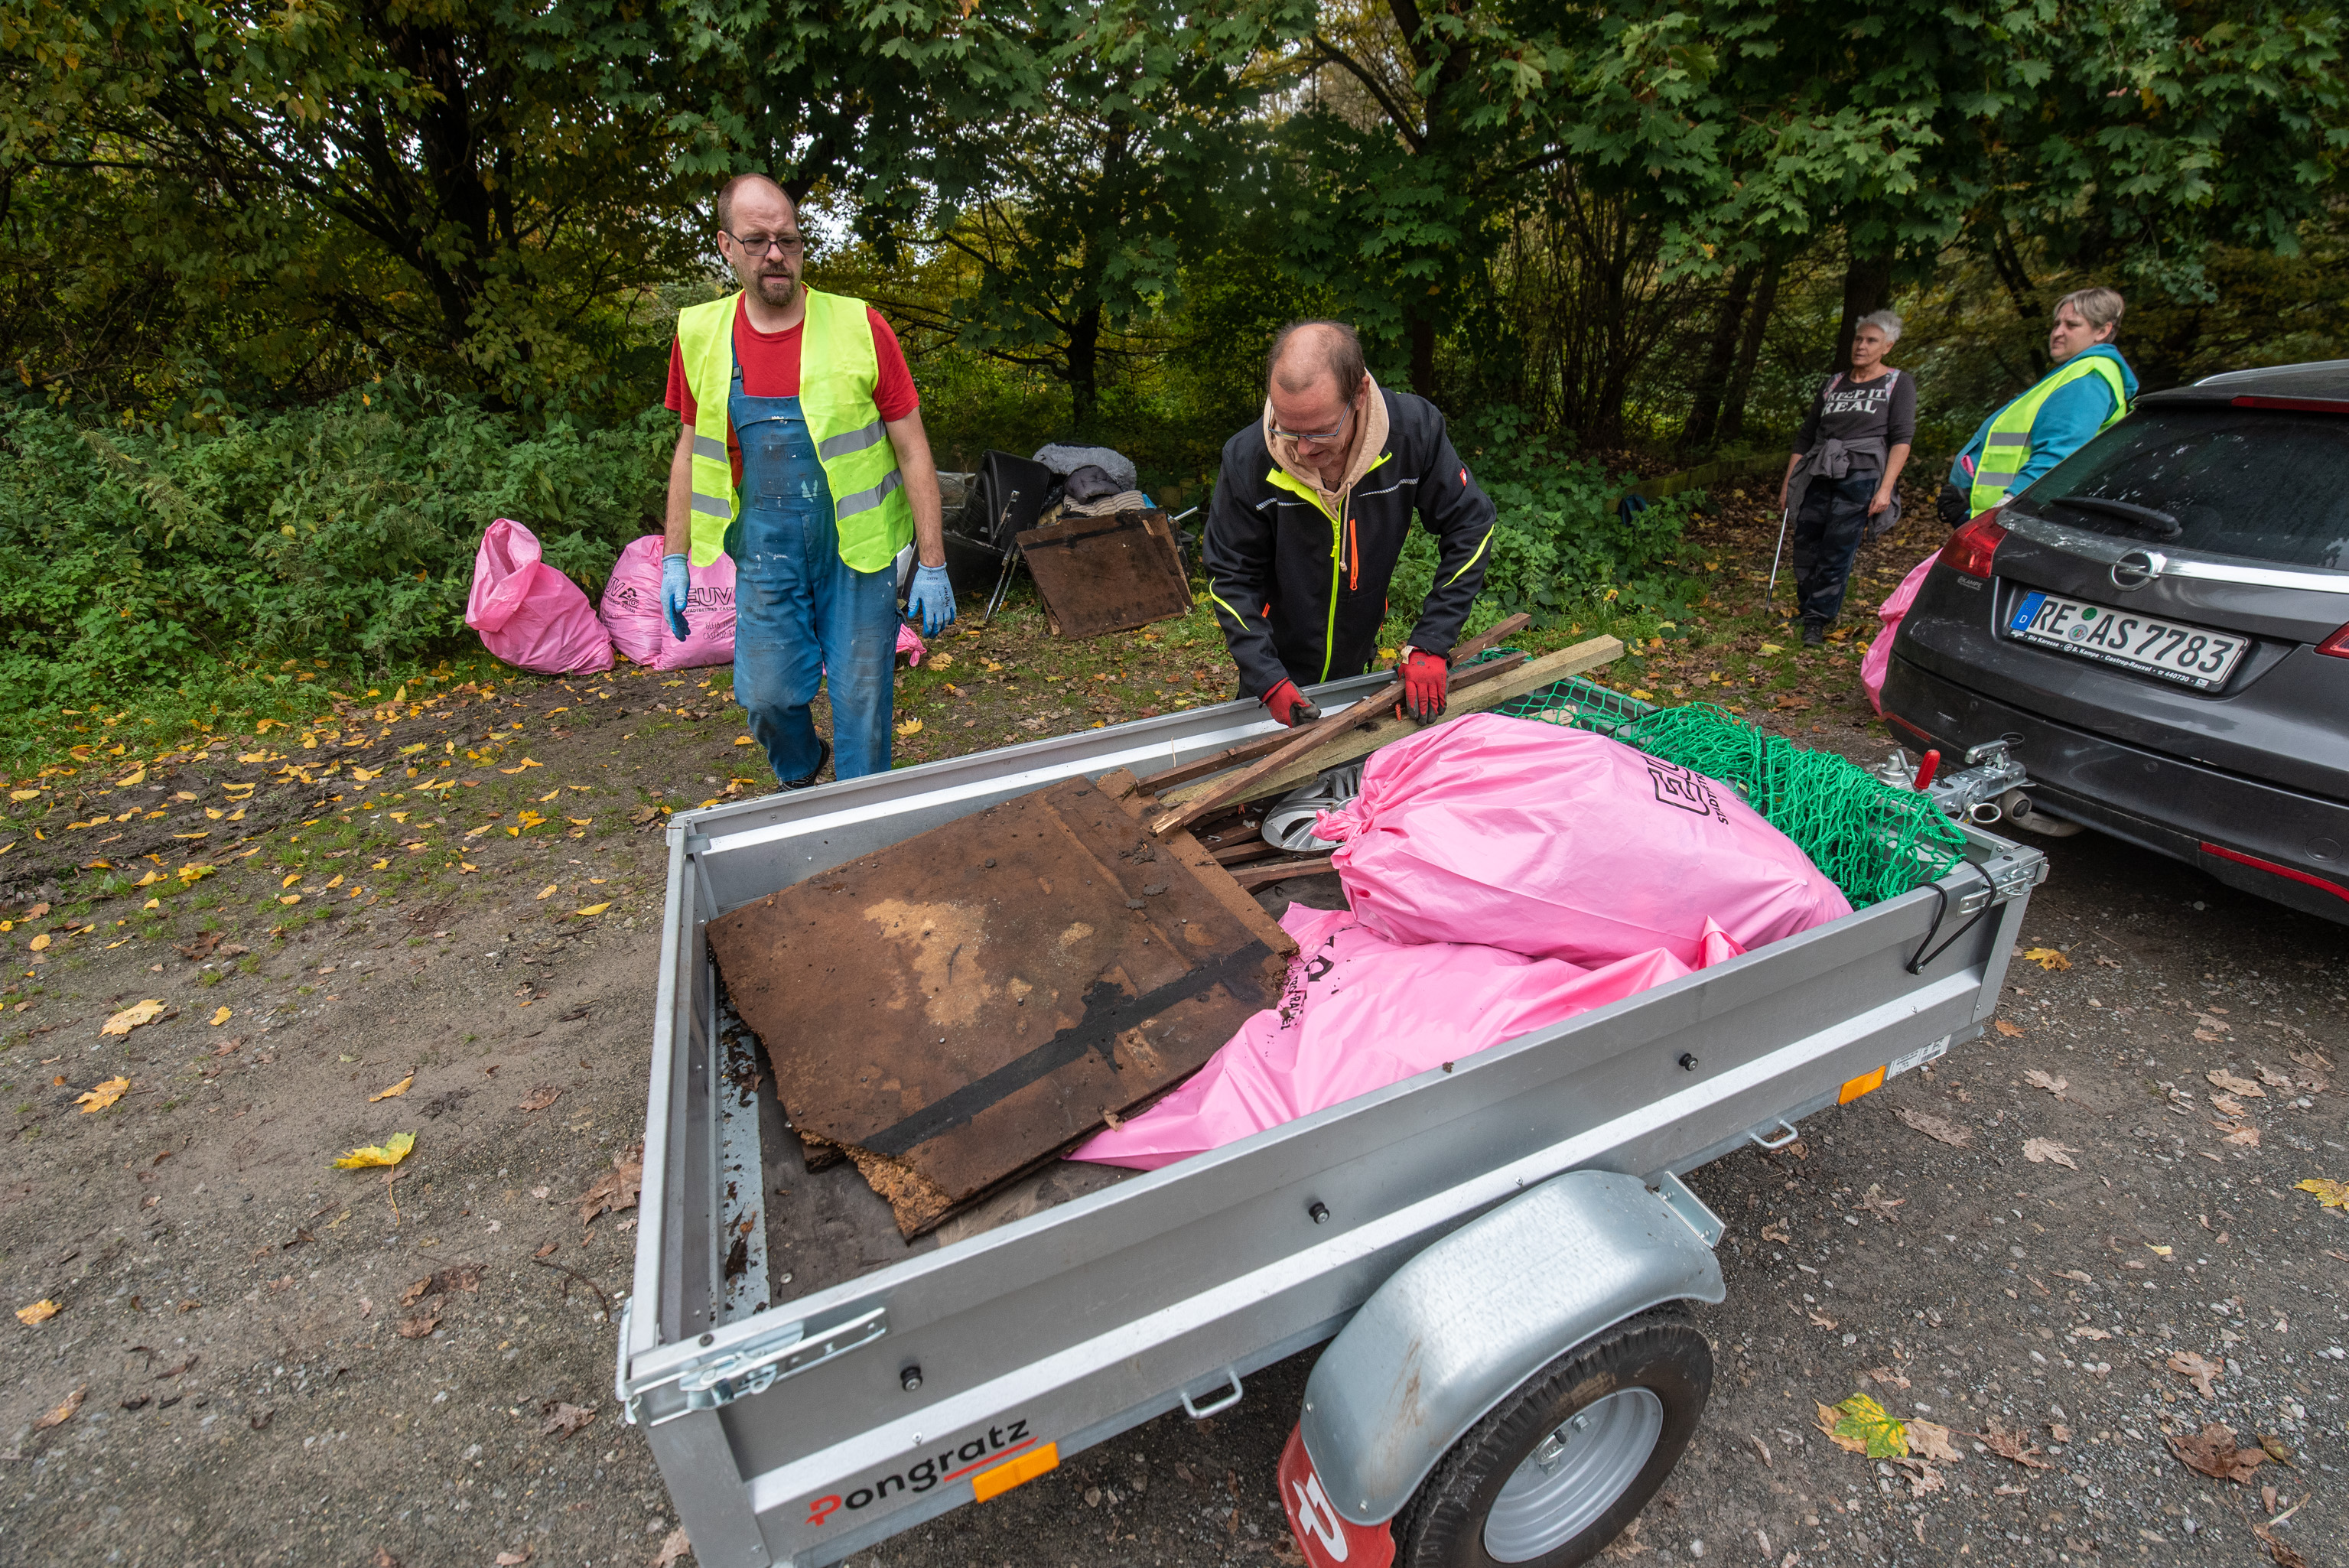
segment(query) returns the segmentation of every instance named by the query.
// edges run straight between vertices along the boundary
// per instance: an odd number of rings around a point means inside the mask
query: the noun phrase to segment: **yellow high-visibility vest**
[[[2128,399],[2118,366],[2107,356],[2083,352],[2056,368],[1998,412],[1989,427],[1972,480],[1969,505],[1975,517],[2002,503],[2013,480],[2028,460],[2031,451],[2030,433],[2039,409],[2055,391],[2089,375],[2102,375],[2113,396],[2113,410],[2099,427],[2098,434],[2127,412]]]
[[[884,570],[914,536],[913,515],[895,452],[874,399],[878,381],[878,359],[864,302],[808,289],[801,355],[799,400],[833,500],[840,559],[853,569],[869,573]],[[691,560],[705,567],[723,552],[724,537],[740,510],[728,449],[730,393],[734,373],[733,327],[740,294],[680,311],[676,330],[680,356],[696,407],[692,455]]]

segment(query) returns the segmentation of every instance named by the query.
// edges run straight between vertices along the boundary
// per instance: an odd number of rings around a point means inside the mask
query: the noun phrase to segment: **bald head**
[[[1361,389],[1368,371],[1356,331],[1345,324],[1330,320],[1304,320],[1290,323],[1278,333],[1268,356],[1268,389],[1278,401],[1282,394],[1303,395],[1326,390],[1340,402],[1351,399]]]
[[[765,207],[777,203],[795,216],[795,205],[778,182],[763,173],[745,172],[731,177],[719,190],[715,201],[716,216],[719,229],[731,231],[734,227],[735,210],[738,201],[747,196]]]

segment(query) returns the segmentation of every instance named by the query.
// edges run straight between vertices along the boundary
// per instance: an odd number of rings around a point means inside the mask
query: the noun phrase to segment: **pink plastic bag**
[[[686,615],[690,635],[681,641],[672,634],[660,602],[664,536],[647,535],[631,542],[621,552],[605,589],[597,614],[618,652],[638,665],[661,670],[731,663],[734,650],[736,569],[731,558],[721,552],[709,567],[688,567],[689,583]]]
[[[1685,964],[1697,964],[1709,919],[1746,950],[1850,913],[1849,903],[1794,843],[1723,785],[1589,731],[1480,713],[1427,729],[1371,754],[1355,802],[1317,819],[1316,835],[1341,844],[1332,858],[1350,904],[1364,924],[1393,941],[1476,943],[1596,967],[1661,947]]]
[[[525,525],[502,518],[490,525],[478,550],[465,619],[494,656],[517,667],[550,675],[610,670],[614,663],[613,645],[581,589],[560,572],[542,562],[540,542]]]
[[[1448,944],[1398,944],[1380,936],[1345,912],[1324,912],[1292,903],[1281,923],[1301,945],[1289,971],[1281,1007],[1258,1013],[1193,1077],[1150,1109],[1077,1147],[1070,1159],[1151,1170],[1301,1117],[1692,973],[1690,965],[1658,949],[1592,971],[1559,960],[1538,960],[1491,947]],[[1737,955],[1736,945],[1713,926],[1699,949],[1706,965]]]
[[[909,665],[918,666],[927,650],[923,641],[909,624],[901,623],[898,629],[895,651],[897,655],[906,656]]]
[[[1913,567],[1878,610],[1881,631],[1864,655],[1860,668],[1860,678],[1873,710],[1882,714],[1881,694],[1889,670],[1895,636],[1927,573],[1939,557],[1938,550]]]

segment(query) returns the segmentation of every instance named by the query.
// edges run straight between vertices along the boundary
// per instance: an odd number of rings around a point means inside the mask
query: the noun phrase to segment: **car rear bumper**
[[[1883,692],[1884,711],[1902,741],[1940,748],[1951,759],[1970,746],[2012,734],[2023,738],[2014,753],[2029,770],[2033,802],[2127,841],[2199,866],[2230,886],[2349,924],[2349,806],[2089,734],[1983,696],[1927,671],[1895,653]]]

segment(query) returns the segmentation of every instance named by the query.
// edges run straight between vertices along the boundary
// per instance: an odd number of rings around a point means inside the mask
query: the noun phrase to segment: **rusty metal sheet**
[[[1056,635],[1078,639],[1133,628],[1189,613],[1193,601],[1172,525],[1164,511],[1153,509],[1092,518],[1072,518],[1016,535]]]
[[[709,923],[709,940],[735,1010],[765,1042],[790,1122],[805,1138],[838,1146],[891,1204],[909,1238],[1195,1071],[1256,1011],[1276,1004],[1291,944],[1195,842],[1156,841],[1136,819],[1120,779],[1094,786],[1077,779],[988,809],[792,886]]]

